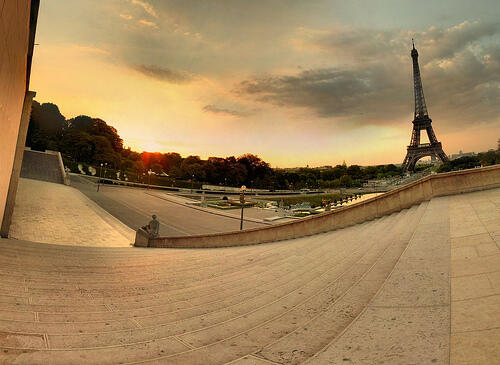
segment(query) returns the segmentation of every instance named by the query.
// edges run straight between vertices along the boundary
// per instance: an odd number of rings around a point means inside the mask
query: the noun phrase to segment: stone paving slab
[[[451,239],[451,336],[450,358],[452,364],[493,364],[500,363],[500,237],[500,195],[496,189],[482,192],[457,196],[450,203],[450,222],[453,227],[463,226],[454,232]]]
[[[451,344],[450,363],[456,365],[485,364],[500,364],[500,328],[491,329],[491,330],[456,333],[451,336]]]
[[[442,324],[447,322],[449,315],[449,309],[444,307],[433,307],[431,308],[368,308],[361,318],[354,323],[335,343],[321,352],[308,363],[315,364],[449,364],[449,329]]]
[[[135,232],[129,228],[98,206],[76,189],[60,184],[21,178],[19,182],[14,211],[9,236],[17,239],[38,242],[67,245],[115,247],[128,247],[135,239]]]
[[[500,216],[500,188],[481,192],[439,198],[381,218],[332,232],[262,245],[211,249],[156,249],[65,246],[0,239],[0,363],[15,364],[280,364],[318,363],[347,364],[495,364],[500,357],[500,231],[496,225]]]

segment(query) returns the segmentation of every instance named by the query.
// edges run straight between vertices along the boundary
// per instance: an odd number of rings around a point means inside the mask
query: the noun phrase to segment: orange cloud
[[[143,8],[145,12],[152,16],[152,17],[157,18],[158,16],[155,10],[152,5],[145,1],[139,0],[131,0],[131,3],[135,5],[139,6]]]
[[[143,19],[141,19],[137,22],[140,24],[148,27],[157,28],[157,24],[154,22]]]

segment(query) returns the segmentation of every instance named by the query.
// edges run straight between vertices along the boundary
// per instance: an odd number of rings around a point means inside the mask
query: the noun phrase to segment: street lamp
[[[100,168],[98,181],[97,186],[97,192],[99,192],[100,182],[102,174],[103,163],[100,163]]]
[[[153,172],[150,168],[148,171],[149,178],[148,180],[148,184],[147,188],[149,189],[151,184],[151,175]]]
[[[242,193],[240,194],[241,212],[240,230],[244,229],[243,228],[243,216],[245,201],[245,193],[246,187],[244,184],[241,188]]]
[[[191,181],[191,193],[193,193],[193,189],[194,179],[195,175],[193,173]]]

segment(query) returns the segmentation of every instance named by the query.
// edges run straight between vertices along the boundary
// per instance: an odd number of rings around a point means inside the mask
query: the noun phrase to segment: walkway
[[[150,220],[152,212],[156,214],[161,223],[160,230],[160,236],[176,236],[233,231],[240,229],[240,216],[229,217],[222,214],[215,214],[183,204],[185,200],[175,201],[171,196],[163,195],[161,191],[108,185],[102,185],[97,193],[96,185],[84,176],[71,175],[71,185],[78,189],[90,199],[132,229],[136,230]],[[264,227],[270,224],[254,219],[246,219],[244,223],[244,229]],[[159,197],[166,197],[166,200]]]
[[[500,362],[500,189],[486,191],[439,198],[391,215],[340,230],[298,239],[261,245],[215,249],[161,249],[70,247],[0,239],[0,362],[22,364],[258,364],[492,364]]]
[[[21,178],[19,183],[12,223],[9,236],[16,239],[66,245],[114,247],[129,247],[135,239],[135,232],[116,219],[86,197],[76,189],[60,184]]]

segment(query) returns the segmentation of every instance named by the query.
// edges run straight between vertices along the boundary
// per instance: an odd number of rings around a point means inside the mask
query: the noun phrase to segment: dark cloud
[[[211,113],[224,115],[236,117],[243,117],[248,115],[249,113],[241,111],[233,110],[225,108],[222,108],[212,104],[208,105],[205,105],[202,110],[205,112],[209,112]]]
[[[326,117],[358,112],[363,108],[358,103],[374,92],[379,87],[373,84],[373,80],[368,71],[360,71],[329,69],[317,69],[304,71],[295,76],[266,76],[241,82],[235,90],[236,94],[254,96],[259,101],[280,106],[295,106],[312,108],[321,116]]]
[[[359,29],[344,28],[344,29],[327,32],[312,33],[312,34],[305,32],[306,41],[322,50],[336,54],[338,56],[349,56],[351,60],[364,62],[373,60],[382,57],[386,57],[400,54],[407,49],[410,37],[401,31],[397,30],[380,30],[357,28]]]
[[[143,65],[133,65],[132,68],[141,73],[155,79],[171,83],[179,84],[183,84],[188,83],[194,79],[193,75],[185,71],[178,71],[160,67],[152,65],[151,66]]]
[[[415,38],[417,48],[425,50],[426,60],[449,58],[460,52],[470,45],[482,39],[496,35],[500,30],[500,22],[465,21],[457,25],[447,28],[440,28],[433,26],[425,31],[382,30],[361,28],[352,29],[348,28],[330,31],[309,33],[305,30],[304,35],[308,41],[325,51],[347,55],[364,62],[384,58],[404,55],[411,44],[411,38]]]
[[[422,40],[421,46],[425,48],[428,53],[429,59],[437,59],[452,58],[467,47],[484,38],[496,35],[500,32],[500,22],[495,22],[465,21],[460,24],[447,29],[432,27],[427,31],[416,35]]]
[[[407,114],[410,108],[408,101],[411,97],[411,93],[408,75],[400,69],[392,69],[383,64],[373,64],[368,67],[358,69],[324,68],[303,71],[295,75],[279,76],[269,75],[243,81],[237,85],[234,92],[241,97],[254,99],[261,102],[283,107],[299,107],[310,110],[315,115],[323,118],[338,117],[349,117],[344,120],[351,128],[359,124],[386,124],[390,114],[398,116]]]
[[[349,117],[347,123],[351,126],[359,124],[388,124],[399,118],[404,121],[413,110],[413,92],[410,32],[394,31],[379,32],[364,30],[354,32],[318,33],[313,43],[334,52],[351,55],[354,61],[345,66],[333,68],[316,68],[294,74],[258,76],[238,83],[234,91],[239,96],[282,107],[299,107],[309,110],[319,117]],[[494,40],[500,36],[500,26],[495,23],[466,22],[447,29],[431,28],[427,31],[416,34],[424,88],[430,114],[449,121],[444,123],[451,129],[461,125],[497,122],[500,109],[500,47]]]

